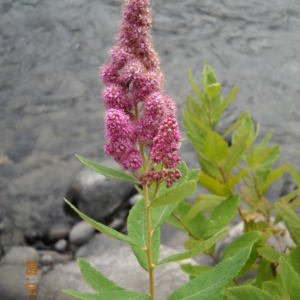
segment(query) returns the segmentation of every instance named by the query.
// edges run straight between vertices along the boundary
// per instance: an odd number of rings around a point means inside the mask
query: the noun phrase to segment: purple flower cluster
[[[172,99],[168,96],[163,95],[163,89],[164,77],[161,71],[159,58],[153,47],[150,36],[152,23],[149,5],[149,0],[125,0],[122,15],[122,19],[118,35],[118,44],[114,46],[110,52],[111,62],[100,69],[100,75],[105,85],[102,95],[107,111],[105,117],[105,134],[109,141],[105,147],[105,153],[112,155],[115,161],[128,170],[134,171],[140,169],[143,160],[137,147],[138,144],[150,149],[150,156],[153,162],[158,163],[163,162],[166,168],[173,168],[181,161],[177,154],[180,135],[176,117],[176,108]]]

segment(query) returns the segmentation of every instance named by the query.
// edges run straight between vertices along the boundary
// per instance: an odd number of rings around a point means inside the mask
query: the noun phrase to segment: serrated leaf
[[[205,188],[212,193],[219,196],[229,196],[231,195],[231,191],[230,190],[226,188],[226,186],[220,183],[219,180],[212,178],[207,175],[203,173],[201,173],[198,182],[201,186]]]
[[[244,153],[246,149],[247,142],[249,138],[249,133],[247,133],[242,136],[238,138],[230,148],[229,150],[229,154],[228,156],[224,162],[223,170],[225,174],[232,170],[238,163]]]
[[[218,94],[219,94],[219,93],[221,89],[221,84],[219,83],[214,83],[210,85],[209,85],[206,90],[205,93],[208,96],[206,97],[212,98]]]
[[[227,291],[228,300],[273,300],[273,298],[271,294],[258,288],[251,286],[239,286],[241,287],[237,287],[229,288]]]
[[[109,292],[117,290],[124,290],[123,288],[118,286],[112,281],[108,279],[101,273],[91,266],[87,261],[82,258],[78,258],[78,264],[83,277],[85,280],[89,285],[94,290],[99,293],[105,292]]]
[[[263,258],[261,258],[259,263],[257,271],[256,279],[256,283],[255,286],[259,288],[262,288],[264,282],[274,279],[271,268],[271,262]]]
[[[257,250],[260,256],[261,256],[267,260],[271,262],[275,262],[279,261],[280,256],[281,258],[282,253],[279,252],[272,248],[268,247],[261,247],[263,248],[258,248]]]
[[[142,197],[130,211],[127,223],[128,232],[128,236],[142,245],[142,249],[143,248],[147,248],[147,222],[146,215],[145,202]],[[160,237],[160,229],[156,228],[152,234],[151,244],[152,258],[153,264],[157,263],[159,257]],[[148,264],[147,255],[145,251],[141,249],[141,247],[131,246],[132,250],[137,258],[141,266],[148,272]]]
[[[109,292],[105,293],[95,294],[82,293],[71,290],[63,290],[64,293],[77,299],[82,300],[151,300],[151,296],[147,295],[139,294],[141,293],[127,291],[123,290],[124,291],[117,291]]]
[[[256,164],[260,164],[265,158],[267,158],[270,153],[270,149],[268,148],[263,147],[259,147],[250,151],[247,157],[247,163],[249,167],[252,167],[256,165]]]
[[[300,175],[295,168],[294,168],[289,164],[287,164],[287,166],[288,170],[295,182],[298,187],[299,189],[300,187]]]
[[[281,167],[270,172],[267,178],[266,182],[265,182],[259,186],[259,191],[261,196],[264,196],[268,190],[271,184],[277,180],[282,177],[282,176],[285,172],[287,167],[285,165]]]
[[[188,69],[188,78],[191,86],[195,94],[201,101],[203,105],[206,109],[208,108],[208,104],[207,101],[194,80],[192,73],[190,69]]]
[[[294,300],[298,300],[299,299],[300,291],[300,278],[289,263],[283,258],[281,257],[279,261],[278,273],[277,274],[274,284],[274,290],[273,292],[274,300],[281,300],[283,296],[288,296],[290,297],[286,299]]]
[[[196,278],[192,280],[174,292],[167,300],[200,300],[205,299],[216,292],[221,288],[229,281],[234,278],[243,266],[246,261],[247,260],[251,250],[250,246],[241,250],[235,257],[227,259],[219,264],[211,270]]]
[[[212,116],[212,118],[213,118],[222,113],[230,104],[235,98],[238,90],[238,88],[236,85],[231,91],[230,93],[224,101],[218,108],[214,113]]]
[[[209,271],[214,267],[210,266],[200,266],[188,264],[181,264],[180,267],[182,271],[189,275],[194,276],[192,277],[197,277]]]
[[[238,195],[233,195],[219,204],[213,211],[207,220],[202,224],[201,228],[202,236],[205,238],[212,236],[214,234],[229,223],[233,218],[234,217],[240,202],[240,196]]]
[[[143,247],[141,243],[139,242],[134,240],[127,236],[122,234],[115,230],[110,228],[111,227],[106,226],[91,219],[89,217],[82,213],[75,207],[66,199],[64,199],[67,204],[74,210],[79,214],[79,216],[92,226],[97,230],[111,237],[116,239],[127,243],[131,245],[134,245],[139,247]]]
[[[232,257],[239,251],[244,247],[253,246],[253,245],[261,236],[261,234],[257,231],[250,231],[252,232],[247,232],[233,241],[233,242],[226,247],[222,255],[222,260],[224,260],[230,257]]]
[[[290,234],[292,238],[296,244],[300,245],[300,219],[293,210],[286,205],[280,203],[276,203],[275,206],[281,216],[286,223]]]
[[[251,278],[253,279],[249,279],[243,282],[242,285],[245,285],[243,286],[248,285],[252,285],[256,282],[256,278]]]
[[[291,251],[287,258],[287,260],[293,268],[300,278],[300,246],[297,246]]]
[[[219,165],[227,156],[229,151],[229,149],[228,145],[217,132],[210,132],[206,137],[204,141],[203,147],[203,151],[207,157],[208,157],[213,161]]]
[[[134,178],[127,174],[123,172],[107,167],[101,165],[89,160],[78,155],[76,155],[77,159],[79,160],[88,167],[98,173],[103,175],[108,178],[112,178],[118,180],[137,183],[138,181]]]
[[[209,239],[208,239],[204,241],[198,245],[193,249],[189,251],[176,254],[159,261],[157,265],[160,265],[166,263],[184,260],[187,259],[194,257],[204,252],[210,248],[218,241],[222,239],[229,230],[229,228],[225,228],[217,233]]]
[[[150,207],[155,207],[167,205],[174,203],[186,198],[194,193],[196,189],[196,185],[195,181],[190,181],[188,182],[183,184],[169,191],[164,194],[159,196],[152,201],[151,201]]]

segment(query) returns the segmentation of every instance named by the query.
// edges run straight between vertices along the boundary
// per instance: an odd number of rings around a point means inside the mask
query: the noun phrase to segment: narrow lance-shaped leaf
[[[92,267],[87,261],[82,258],[78,258],[78,263],[81,273],[85,280],[90,286],[94,290],[99,293],[105,292],[109,292],[119,290],[124,290],[123,288],[118,286],[112,281],[108,279],[101,273]]]
[[[217,132],[210,132],[206,137],[204,141],[203,147],[203,151],[207,157],[208,157],[217,164],[219,165],[227,156],[229,150],[228,145]]]
[[[138,181],[134,178],[127,174],[123,172],[104,166],[101,165],[89,160],[78,155],[75,156],[84,164],[94,171],[103,175],[108,178],[112,178],[118,180],[137,183]]]
[[[209,85],[206,90],[205,93],[209,98],[211,98],[215,96],[219,93],[221,88],[221,84],[219,83],[215,83],[210,85]]]
[[[230,196],[231,194],[231,190],[229,189],[224,185],[219,182],[219,180],[212,178],[209,176],[203,173],[202,173],[199,178],[198,183],[203,187],[210,191],[212,193],[219,196]]]
[[[222,239],[229,230],[229,228],[225,228],[217,233],[212,237],[211,238],[204,241],[193,249],[189,251],[181,253],[176,254],[166,258],[158,262],[158,266],[159,265],[166,263],[184,260],[198,255],[204,252],[210,248],[218,241]]]
[[[227,294],[228,300],[273,300],[273,296],[271,294],[256,287],[250,286],[242,286],[240,287],[236,287],[230,288],[227,290]]]
[[[126,290],[119,291],[107,292],[98,294],[94,294],[82,293],[71,290],[63,290],[64,293],[77,299],[82,300],[151,300],[151,296],[149,295],[144,295],[136,292],[124,291]]]
[[[236,85],[231,91],[230,93],[224,101],[214,113],[212,116],[212,118],[214,118],[218,115],[222,113],[230,104],[235,98],[238,90],[238,88]]]
[[[278,262],[280,258],[283,253],[279,252],[272,248],[268,247],[261,247],[263,248],[258,248],[257,250],[260,256],[261,256],[267,260],[274,263],[274,262]]]
[[[263,139],[261,142],[262,143],[259,143],[257,147],[265,147],[271,138],[273,133],[273,129],[271,129],[268,133]]]
[[[128,232],[128,236],[137,242],[137,243],[142,245],[142,249],[147,247],[147,224],[145,204],[144,198],[141,198],[131,210],[128,219],[127,224]],[[157,263],[159,255],[160,239],[160,229],[156,228],[153,232],[151,242],[151,248],[153,264]],[[131,245],[132,250],[137,258],[141,266],[148,272],[148,262],[146,252],[139,247],[135,246],[136,245]]]
[[[169,191],[164,194],[159,196],[150,203],[151,207],[155,207],[162,206],[177,202],[180,200],[184,199],[194,193],[196,189],[196,185],[195,181],[190,181],[177,187]]]
[[[287,166],[288,170],[295,182],[298,187],[299,189],[300,187],[300,174],[295,170],[297,169],[293,168],[290,164],[287,164]]]
[[[235,257],[227,259],[216,266],[212,270],[207,272],[200,276],[192,280],[174,292],[167,300],[200,300],[205,299],[216,292],[224,286],[228,281],[232,280],[241,269],[248,258],[252,247],[248,247],[241,250]]]
[[[71,204],[68,200],[64,199],[67,204],[75,211],[79,214],[82,219],[83,219],[97,230],[111,237],[116,239],[127,243],[131,245],[134,245],[139,247],[143,247],[140,243],[134,240],[127,236],[122,234],[115,230],[110,228],[111,227],[106,226],[91,219],[87,216],[79,211],[76,207]]]
[[[222,138],[224,138],[236,128],[237,128],[245,117],[248,116],[249,112],[247,111],[243,113],[239,116],[238,120],[231,125],[222,136]]]

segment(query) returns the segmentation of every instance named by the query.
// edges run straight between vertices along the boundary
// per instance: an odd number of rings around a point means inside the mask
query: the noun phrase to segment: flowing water
[[[66,189],[73,175],[81,166],[74,156],[74,152],[99,162],[111,162],[102,152],[105,141],[103,131],[103,108],[99,93],[103,86],[97,77],[99,66],[110,59],[107,52],[117,41],[113,39],[118,30],[122,0],[1,0],[0,5],[0,204],[0,217],[27,207],[24,203],[33,203],[43,206],[46,200],[60,205]],[[300,3],[296,0],[235,1],[231,0],[152,0],[151,4],[153,17],[153,34],[155,47],[160,56],[166,79],[165,89],[177,103],[181,129],[186,94],[191,92],[187,78],[187,67],[191,68],[195,78],[199,83],[203,66],[207,62],[213,67],[221,84],[224,97],[235,84],[239,86],[238,96],[223,117],[218,128],[222,130],[236,119],[241,112],[248,110],[255,121],[260,123],[259,141],[272,127],[274,132],[270,145],[281,144],[282,152],[277,167],[288,160],[299,170],[300,128]],[[186,142],[180,152],[190,167],[197,167],[196,157],[190,145]],[[271,188],[269,196],[274,201],[279,193],[283,179]],[[61,208],[51,212],[54,219],[62,214]]]

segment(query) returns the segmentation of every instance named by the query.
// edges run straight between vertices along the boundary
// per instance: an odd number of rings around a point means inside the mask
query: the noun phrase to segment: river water
[[[118,30],[122,0],[0,0],[0,211],[0,217],[16,212],[30,213],[32,203],[45,210],[52,205],[57,208],[51,211],[53,218],[61,216],[62,198],[73,175],[81,166],[73,153],[110,165],[111,160],[102,153],[105,142],[103,131],[103,109],[100,91],[103,87],[97,76],[99,67],[110,58],[107,52],[116,42],[114,38]],[[272,127],[275,131],[270,145],[282,144],[282,152],[277,167],[288,160],[299,170],[300,128],[300,3],[296,0],[235,1],[229,0],[152,0],[152,5],[154,45],[161,58],[162,68],[166,78],[165,91],[173,96],[177,104],[181,129],[186,94],[191,92],[187,78],[187,67],[191,68],[195,78],[199,83],[203,66],[207,62],[213,67],[222,85],[222,93],[225,97],[233,86],[239,85],[238,96],[223,117],[218,128],[222,130],[231,124],[241,112],[248,110],[255,121],[260,123],[259,141]],[[182,148],[182,156],[187,162],[189,167],[197,167],[196,156],[187,142]],[[274,201],[278,196],[283,180],[271,187],[269,198]]]

